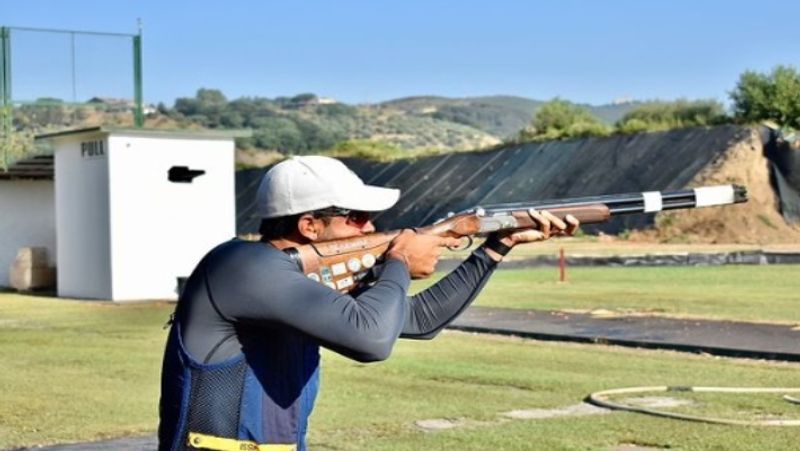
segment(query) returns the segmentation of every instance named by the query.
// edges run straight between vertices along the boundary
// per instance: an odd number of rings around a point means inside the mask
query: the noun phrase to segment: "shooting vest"
[[[319,373],[319,346],[307,337],[289,329],[265,334],[262,328],[258,334],[243,329],[236,334],[242,346],[242,353],[226,361],[211,365],[198,362],[187,353],[181,338],[179,321],[172,325],[162,368],[161,421],[159,428],[159,450],[188,450],[197,449],[227,451],[304,451],[308,416],[311,412],[318,389]]]

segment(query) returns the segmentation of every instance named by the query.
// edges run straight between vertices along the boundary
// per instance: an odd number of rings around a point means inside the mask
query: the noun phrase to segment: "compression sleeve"
[[[406,264],[392,258],[380,269],[376,283],[356,298],[340,293],[304,276],[293,261],[275,249],[266,263],[258,254],[249,259],[248,252],[238,252],[235,258],[236,268],[234,276],[230,270],[217,274],[207,273],[208,291],[220,314],[231,322],[244,324],[253,323],[264,326],[291,327],[313,337],[322,345],[350,358],[363,362],[381,360],[388,357],[405,321],[407,307],[406,294],[410,281]],[[226,263],[209,267],[231,268]],[[220,302],[219,298],[224,292],[225,302]]]
[[[478,248],[455,270],[427,289],[409,298],[409,306],[405,324],[400,337],[412,339],[430,339],[434,337],[469,306],[481,290],[498,264],[488,256],[483,248]]]

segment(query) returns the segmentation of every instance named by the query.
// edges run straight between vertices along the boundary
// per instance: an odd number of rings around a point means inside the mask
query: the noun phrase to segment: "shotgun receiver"
[[[415,229],[419,233],[460,238],[464,237],[483,236],[495,231],[528,229],[537,226],[529,213],[530,209],[545,210],[562,219],[568,215],[575,216],[583,225],[605,222],[614,216],[630,214],[653,213],[666,210],[683,209],[747,202],[746,188],[738,185],[721,185],[674,191],[662,192],[657,191],[540,201],[498,204],[472,208],[450,216],[431,225]],[[348,292],[359,285],[375,264],[381,261],[391,242],[402,230],[392,231],[329,241],[312,243],[284,250],[293,258],[308,277],[341,292]]]

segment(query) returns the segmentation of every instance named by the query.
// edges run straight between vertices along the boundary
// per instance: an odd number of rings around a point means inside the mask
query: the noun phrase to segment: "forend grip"
[[[582,223],[580,224],[589,224],[606,222],[610,219],[611,215],[609,207],[604,204],[592,204],[594,205],[576,206],[570,206],[550,208],[544,208],[557,217],[564,219],[567,215],[572,215]]]
[[[582,224],[590,224],[606,222],[610,219],[611,215],[610,211],[607,205],[600,203],[590,205],[574,206],[554,207],[550,208],[546,207],[540,209],[549,212],[559,218],[563,219],[568,215],[572,215]],[[530,215],[527,210],[518,210],[512,212],[512,216],[516,219],[518,228],[522,229],[527,228],[535,228],[537,224]]]

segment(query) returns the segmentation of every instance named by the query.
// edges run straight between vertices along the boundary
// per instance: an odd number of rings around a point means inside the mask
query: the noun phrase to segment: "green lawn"
[[[329,354],[319,409],[315,413],[310,443],[321,449],[415,450],[420,449],[600,449],[626,443],[678,449],[796,449],[797,428],[727,427],[663,419],[630,413],[536,420],[505,420],[498,414],[516,409],[573,406],[591,392],[609,388],[649,385],[792,386],[800,381],[797,375],[799,365],[701,357],[668,352],[644,351],[593,345],[553,344],[519,339],[449,333],[431,342],[401,343],[388,363],[366,367]],[[743,419],[772,413],[800,419],[800,408],[772,395],[697,396],[698,403],[681,411]],[[414,420],[437,418],[461,419],[468,427],[436,432],[423,432],[414,426]]]
[[[800,265],[729,265],[725,266],[691,267],[583,267],[568,268],[566,283],[558,283],[558,268],[547,267],[501,270],[495,273],[476,302],[479,306],[550,310],[590,310],[601,309],[629,313],[644,313],[674,316],[786,323],[800,323]],[[415,282],[413,290],[419,290],[431,282]]]
[[[160,369],[159,355],[162,350],[166,332],[161,329],[173,307],[166,304],[115,305],[111,303],[71,301],[0,293],[0,396],[0,450],[7,447],[123,435],[130,433],[155,430],[154,416],[159,390],[157,379]]]
[[[522,259],[541,255],[557,256],[562,248],[567,256],[593,256],[673,254],[684,255],[688,253],[722,253],[740,251],[756,251],[760,250],[778,252],[800,252],[800,243],[760,244],[738,244],[662,243],[640,242],[622,239],[607,235],[603,240],[590,234],[578,237],[560,237],[542,242],[529,243],[515,247],[512,253],[506,257],[510,259]],[[477,247],[481,241],[477,240],[471,248],[453,253],[445,252],[442,258],[462,258]]]
[[[375,450],[462,449],[602,449],[623,443],[683,449],[795,449],[798,429],[738,427],[697,424],[628,413],[536,420],[507,420],[499,414],[516,409],[563,407],[575,404],[593,391],[619,387],[649,385],[797,386],[800,365],[730,359],[590,345],[547,343],[519,339],[447,332],[432,342],[400,341],[390,361],[365,366],[325,352],[322,392],[312,419],[310,438],[311,449]],[[161,303],[129,305],[67,301],[0,293],[0,448],[154,433],[157,421],[158,377],[165,332],[162,327],[173,306]],[[743,418],[774,414],[800,418],[800,407],[758,394],[702,397],[684,411]],[[456,418],[467,426],[439,432],[424,432],[414,425],[416,419]]]

